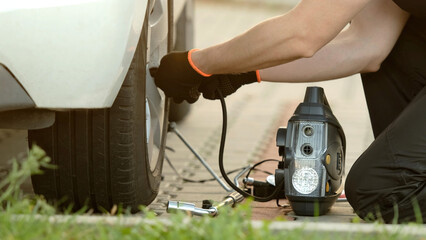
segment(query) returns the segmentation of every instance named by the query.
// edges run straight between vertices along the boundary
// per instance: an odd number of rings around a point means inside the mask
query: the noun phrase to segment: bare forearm
[[[292,28],[290,24],[285,24],[281,22],[292,21],[291,15],[282,16],[270,19],[258,25],[246,32],[226,42],[198,51],[193,54],[193,59],[197,64],[198,67],[208,73],[212,73],[216,74],[223,73],[236,73],[259,69],[291,61],[298,58],[303,57],[300,48],[296,46],[303,44],[296,39],[299,39],[297,30]],[[288,45],[288,50],[283,53],[277,50],[282,41]],[[278,33],[277,29],[283,33]]]
[[[320,50],[311,58],[304,58],[285,64],[280,65],[273,67],[260,70],[260,74],[262,81],[284,82],[311,82],[335,79],[352,75],[361,72],[366,71],[368,67],[368,58],[369,51],[361,46],[361,43],[357,42],[350,32],[342,32],[339,36]]]
[[[357,13],[371,0],[324,0],[320,1],[312,0],[302,0],[299,5],[287,14],[274,18],[268,20],[256,26],[245,33],[240,35],[227,42],[196,52],[192,55],[192,59],[197,67],[206,73],[210,74],[233,73],[243,72],[270,67],[289,62],[299,58],[311,56],[319,49],[332,40],[351,19]]]
[[[403,11],[391,1],[385,0],[377,0],[367,6],[363,11],[354,18],[350,27],[346,30],[342,32],[328,44],[321,49],[311,58],[300,59],[293,62],[261,70],[260,73],[262,80],[267,81],[292,82],[307,82],[320,81],[340,78],[362,72],[366,72],[377,71],[380,67],[381,62],[385,59],[393,47],[408,18],[409,14]]]

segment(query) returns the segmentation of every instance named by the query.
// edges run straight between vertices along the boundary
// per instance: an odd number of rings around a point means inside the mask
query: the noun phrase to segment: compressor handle
[[[322,104],[328,106],[329,106],[329,104],[325,95],[324,90],[323,88],[317,87],[307,87],[304,100],[304,103],[315,103]]]

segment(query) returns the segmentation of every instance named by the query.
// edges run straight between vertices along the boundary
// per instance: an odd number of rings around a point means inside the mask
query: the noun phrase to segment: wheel
[[[72,204],[76,210],[86,206],[98,211],[109,210],[115,205],[121,205],[126,209],[130,208],[132,212],[137,211],[140,205],[147,205],[153,201],[157,195],[161,178],[161,173],[163,161],[164,146],[161,146],[162,125],[158,120],[162,115],[159,109],[163,108],[153,99],[149,99],[152,93],[147,94],[147,88],[151,90],[146,75],[148,13],[146,17],[140,39],[128,73],[113,105],[110,109],[65,111],[56,113],[56,122],[52,127],[40,130],[29,131],[29,142],[30,146],[35,143],[44,149],[58,168],[53,170],[44,169],[45,174],[33,176],[32,181],[35,193],[42,195],[50,201],[63,201],[65,207]]]
[[[194,31],[193,17],[194,13],[193,6],[193,0],[187,2],[182,13],[179,17],[177,22],[175,31],[176,33],[176,39],[174,49],[176,51],[183,51],[194,48],[193,40],[194,40]],[[190,111],[191,105],[185,101],[179,104],[171,102],[170,109],[169,120],[174,122],[178,122],[182,120],[187,116]]]

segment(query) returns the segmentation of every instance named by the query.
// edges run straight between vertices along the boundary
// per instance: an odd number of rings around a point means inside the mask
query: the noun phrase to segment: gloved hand
[[[198,100],[200,93],[198,89],[202,81],[208,78],[209,75],[205,74],[203,76],[192,67],[190,63],[191,52],[196,50],[192,50],[188,52],[173,52],[168,54],[161,59],[160,65],[156,72],[154,77],[156,85],[163,90],[168,97],[172,97],[174,102],[179,103],[185,100],[189,103],[193,103]]]
[[[218,95],[216,90],[218,89],[222,92],[223,98],[233,93],[243,85],[252,83],[256,82],[260,82],[260,78],[257,71],[252,71],[247,73],[235,74],[228,74],[214,75],[211,77],[202,81],[200,86],[198,90],[203,94],[204,98],[214,100],[219,99],[219,95]]]

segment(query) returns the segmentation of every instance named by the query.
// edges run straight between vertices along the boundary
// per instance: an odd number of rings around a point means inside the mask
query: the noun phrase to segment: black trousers
[[[379,71],[362,75],[364,89],[373,129],[375,140],[353,165],[346,179],[345,191],[349,202],[357,214],[362,218],[382,219],[388,223],[396,220],[400,222],[421,220],[426,223],[426,83],[426,48],[424,39],[410,33],[409,29],[404,31],[388,58],[383,62]]]

